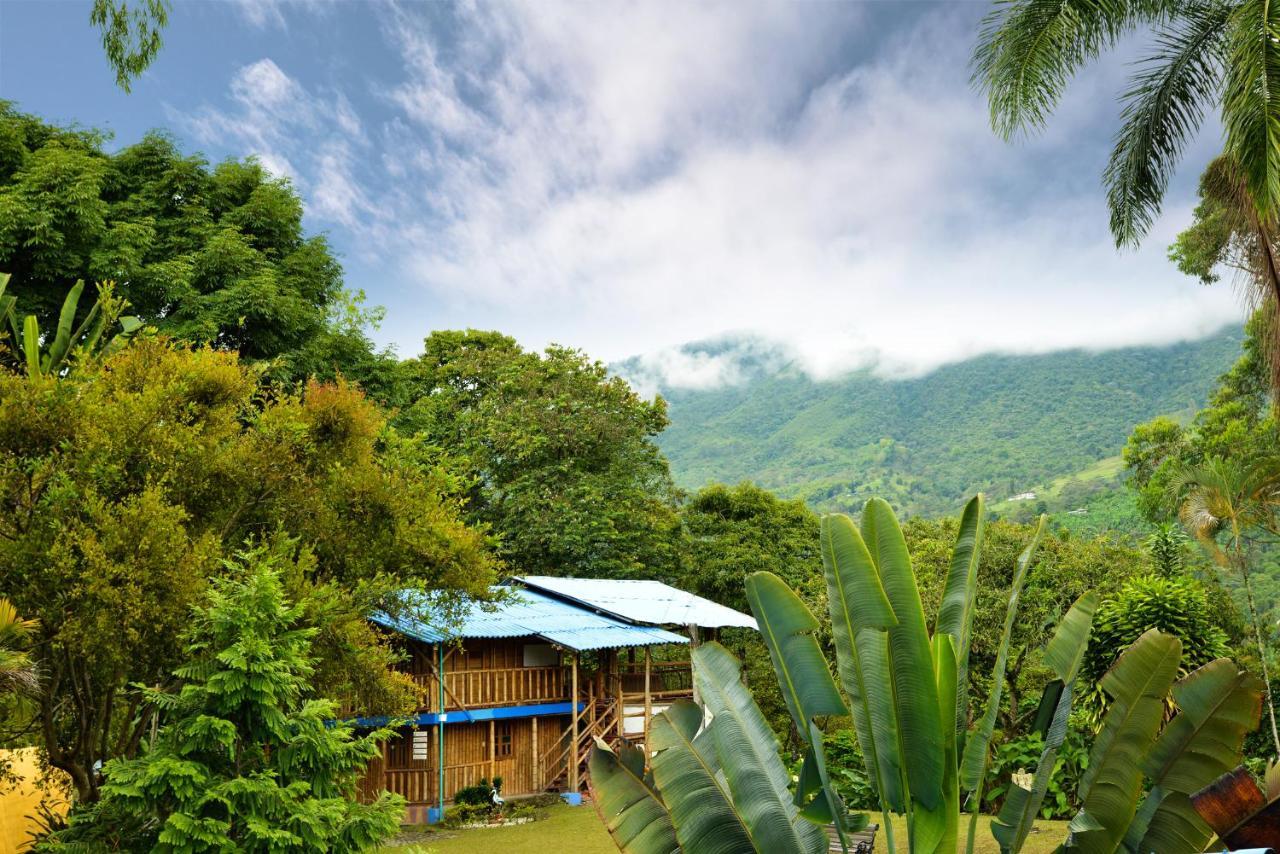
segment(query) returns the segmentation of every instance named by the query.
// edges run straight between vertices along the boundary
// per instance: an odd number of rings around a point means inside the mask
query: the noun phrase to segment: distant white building
[[[1037,496],[1036,492],[1031,491],[1018,494],[1013,496],[1008,499],[1010,501],[1024,501],[1035,500]]]

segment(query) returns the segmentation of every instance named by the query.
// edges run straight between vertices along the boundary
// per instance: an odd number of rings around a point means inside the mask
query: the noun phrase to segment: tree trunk
[[[1260,665],[1265,688],[1266,700],[1277,758],[1280,758],[1280,728],[1278,730],[1273,701],[1272,690],[1266,658],[1266,650],[1255,603],[1251,580],[1246,561],[1242,559],[1237,545],[1236,549],[1238,565],[1244,582],[1250,615],[1260,659]]]

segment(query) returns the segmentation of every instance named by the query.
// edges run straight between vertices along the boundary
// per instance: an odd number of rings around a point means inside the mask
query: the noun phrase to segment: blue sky
[[[913,373],[984,351],[1026,352],[1173,341],[1206,334],[1241,316],[1231,287],[1204,288],[1180,275],[1164,258],[1168,241],[1189,219],[1196,173],[1221,143],[1213,123],[1192,146],[1162,219],[1141,251],[1117,253],[1109,238],[1099,176],[1109,150],[1127,63],[1143,53],[1137,42],[1076,80],[1047,133],[1011,146],[991,135],[982,101],[968,85],[966,62],[985,3],[955,3],[418,3],[240,0],[176,2],[164,50],[128,96],[114,88],[84,2],[0,0],[0,96],[50,120],[109,129],[120,147],[159,127],[213,160],[252,155],[294,182],[307,204],[307,227],[327,233],[342,257],[348,284],[389,310],[374,338],[412,356],[431,328],[498,328],[535,347],[556,340],[610,361],[638,354],[654,379],[685,386],[732,381],[732,359],[691,354],[681,344],[738,335],[781,348],[819,377],[870,363],[889,374]]]

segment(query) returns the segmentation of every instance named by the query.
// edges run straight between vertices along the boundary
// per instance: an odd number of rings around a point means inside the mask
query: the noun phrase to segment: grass
[[[480,850],[499,854],[543,854],[561,852],[577,854],[616,854],[617,850],[593,808],[585,804],[580,807],[556,806],[547,810],[545,819],[533,823],[502,828],[435,832],[416,843],[416,850],[424,854],[471,854]],[[1023,850],[1024,854],[1045,854],[1054,850],[1065,839],[1067,821],[1042,821],[1037,823]],[[978,854],[998,854],[999,849],[989,831],[990,817],[980,817],[975,849]],[[382,854],[409,854],[415,850],[414,845],[385,848]],[[905,850],[905,830],[899,821],[896,826],[899,850]],[[887,852],[883,832],[877,834],[876,852]],[[963,850],[968,818],[962,816],[960,845]]]

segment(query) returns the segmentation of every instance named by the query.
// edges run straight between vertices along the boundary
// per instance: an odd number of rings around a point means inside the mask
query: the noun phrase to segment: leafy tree
[[[238,352],[245,360],[270,362],[273,375],[287,379],[332,378],[338,372],[365,385],[376,398],[395,363],[391,355],[375,353],[363,329],[376,315],[361,311],[357,296],[343,290],[341,268],[324,237],[303,234],[301,201],[287,180],[272,177],[256,161],[226,161],[212,168],[199,156],[183,156],[170,138],[156,132],[114,154],[104,153],[100,134],[53,127],[0,102],[0,269],[13,273],[7,292],[17,297],[18,314],[34,314],[41,328],[55,328],[67,290],[75,280],[116,282],[115,291],[145,323],[174,338]]]
[[[1182,268],[1212,282],[1214,264],[1225,259],[1248,271],[1250,282],[1273,306],[1280,295],[1280,266],[1274,250],[1280,213],[1280,123],[1274,102],[1274,69],[1280,61],[1280,20],[1268,0],[1209,0],[1190,2],[1155,0],[1086,3],[1071,1],[1016,0],[998,5],[988,17],[974,53],[974,77],[988,97],[993,127],[1004,138],[1043,127],[1072,74],[1138,28],[1154,30],[1154,49],[1138,65],[1124,98],[1122,124],[1104,177],[1116,245],[1138,245],[1159,214],[1165,192],[1188,141],[1200,127],[1208,109],[1218,108],[1225,131],[1225,152],[1204,171],[1195,228],[1181,236],[1172,253]],[[1268,348],[1280,357],[1280,332],[1277,328]],[[1271,377],[1272,388],[1280,392],[1280,366]]]
[[[135,0],[131,8],[128,0],[94,0],[90,15],[90,22],[101,30],[103,47],[110,65],[115,73],[117,85],[127,93],[131,91],[131,83],[152,64],[162,45],[161,33],[168,23],[168,17],[171,6],[169,0]]]
[[[286,600],[282,579],[293,559],[286,539],[239,554],[227,562],[226,577],[214,580],[187,630],[186,662],[174,672],[182,685],[174,692],[147,690],[144,702],[163,711],[164,724],[138,759],[114,759],[105,766],[101,803],[74,819],[44,847],[57,852],[66,843],[121,841],[123,851],[357,852],[371,849],[396,832],[404,809],[401,797],[384,792],[373,804],[359,804],[354,797],[357,779],[392,732],[383,729],[358,737],[345,725],[330,725],[339,712],[332,701],[316,698],[312,683],[316,665],[310,648],[316,629],[303,627],[306,611]],[[118,840],[121,828],[129,828],[129,838]]]
[[[1249,535],[1263,532],[1278,533],[1276,494],[1280,471],[1274,459],[1245,460],[1213,458],[1200,465],[1181,468],[1171,487],[1183,497],[1179,515],[1184,525],[1201,542],[1220,565],[1238,575],[1244,588],[1264,682],[1272,732],[1277,754],[1280,755],[1280,730],[1277,726],[1267,662],[1267,651],[1250,573]]]
[[[1208,598],[1198,582],[1187,576],[1164,576],[1152,574],[1130,579],[1115,596],[1104,600],[1095,615],[1093,632],[1082,671],[1093,690],[1082,698],[1085,709],[1096,724],[1108,706],[1108,701],[1099,684],[1121,654],[1150,629],[1157,629],[1181,640],[1183,653],[1179,671],[1184,675],[1213,660],[1228,655],[1227,636],[1211,612]]]
[[[1155,565],[1158,575],[1167,578],[1181,577],[1186,571],[1188,563],[1188,539],[1180,528],[1170,523],[1162,523],[1145,539],[1145,546]]]
[[[1038,547],[1036,560],[1029,569],[1019,597],[1019,608],[1011,630],[1006,682],[997,720],[1006,738],[1025,736],[1037,710],[1032,703],[1050,678],[1039,656],[1047,626],[1052,626],[1080,595],[1093,590],[1103,597],[1114,595],[1126,581],[1150,570],[1148,559],[1140,551],[1106,538],[1083,539],[1045,532]],[[986,523],[980,557],[970,653],[972,689],[976,697],[986,699],[990,687],[987,676],[995,667],[1010,595],[1016,578],[1019,555],[1035,533],[1035,526],[1000,520]],[[910,519],[902,527],[912,558],[915,577],[924,606],[930,614],[940,607],[954,543],[958,534],[959,520],[953,518],[938,520]]]
[[[40,736],[52,765],[68,772],[82,801],[97,797],[99,761],[135,755],[155,716],[135,685],[164,686],[170,679],[191,605],[221,569],[221,560],[248,538],[287,534],[299,540],[297,565],[284,580],[319,632],[312,643],[320,661],[313,681],[319,693],[362,708],[396,711],[413,704],[407,684],[388,673],[392,654],[365,621],[372,609],[395,608],[398,590],[418,587],[446,600],[461,593],[486,594],[494,566],[484,537],[464,524],[452,481],[418,445],[398,438],[375,406],[349,384],[313,384],[288,395],[263,385],[261,373],[229,353],[180,347],[158,338],[144,338],[101,360],[85,360],[62,379],[0,370],[0,590],[24,615],[38,620],[32,652],[44,678],[35,704]]]
[[[604,577],[671,577],[678,571],[680,532],[675,490],[666,461],[652,440],[667,424],[665,402],[643,400],[624,382],[577,350],[554,346],[541,353],[524,351],[514,340],[497,332],[438,331],[426,339],[424,356],[407,364],[412,401],[395,420],[399,431],[431,446],[447,449],[456,475],[469,485],[468,518],[496,534],[499,554],[517,573]]]
[[[818,516],[799,500],[783,500],[773,493],[746,481],[734,487],[718,484],[707,485],[681,506],[681,519],[688,542],[687,567],[680,579],[683,588],[744,612],[748,606],[743,587],[746,576],[767,569],[779,575],[790,586],[802,591],[807,601],[820,605],[825,592],[815,568],[821,560],[816,546],[819,523]]]

